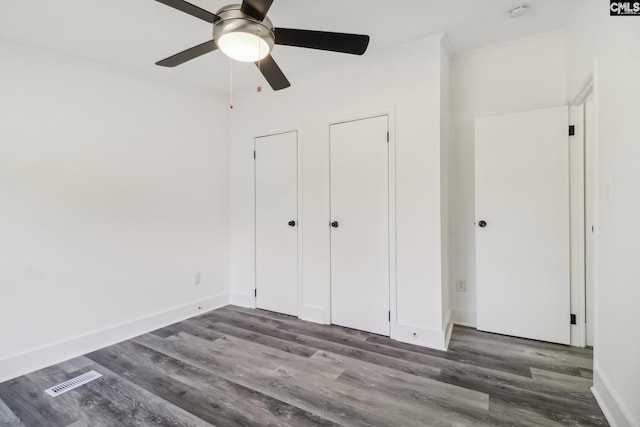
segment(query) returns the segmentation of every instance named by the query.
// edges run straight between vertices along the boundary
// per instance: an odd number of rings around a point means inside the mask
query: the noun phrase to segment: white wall
[[[458,323],[475,326],[475,227],[474,139],[474,118],[511,113],[567,104],[566,76],[566,45],[564,35],[560,30],[462,53],[454,57],[451,64],[451,134],[450,173],[450,216],[451,240],[450,244],[452,305],[454,320]],[[458,279],[466,281],[467,292],[457,292],[455,284]]]
[[[293,78],[292,88],[276,93],[267,88],[262,92],[247,91],[236,97],[232,114],[231,169],[231,278],[232,302],[252,307],[255,278],[254,235],[253,141],[255,136],[296,129],[301,129],[303,186],[302,215],[299,222],[303,230],[303,289],[301,315],[303,319],[326,323],[330,322],[329,217],[329,123],[393,109],[396,148],[397,284],[396,305],[392,307],[392,314],[397,321],[392,323],[392,334],[396,338],[439,347],[443,347],[441,253],[440,170],[441,36],[437,35],[389,50],[350,58],[343,63]]]
[[[609,17],[608,2],[587,0],[567,29],[569,48],[571,52],[568,79],[572,92],[576,92],[590,74],[594,72],[598,157],[596,243],[596,260],[594,354],[594,393],[613,426],[640,426],[640,397],[638,382],[640,378],[640,324],[637,315],[637,303],[640,299],[640,265],[637,260],[640,253],[640,200],[637,187],[640,180],[640,149],[637,122],[640,112],[640,87],[637,82],[640,71],[640,17]]]
[[[0,333],[0,381],[160,326],[180,318],[225,302],[228,289],[228,178],[229,162],[226,100],[206,90],[8,43],[0,42]],[[194,285],[196,271],[201,273],[201,284]]]

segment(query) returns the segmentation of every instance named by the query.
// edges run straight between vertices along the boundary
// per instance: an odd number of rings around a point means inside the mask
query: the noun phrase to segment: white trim
[[[589,133],[585,132],[584,148],[585,162],[585,176],[585,225],[584,229],[585,245],[585,313],[586,319],[585,336],[585,345],[594,346],[595,314],[596,267],[597,263],[596,252],[597,248],[596,229],[597,217],[598,206],[597,202],[598,190],[598,162],[596,108],[595,102],[591,102],[590,116],[588,107],[590,95],[584,105],[584,111],[585,129],[590,129]]]
[[[329,224],[332,221],[331,216],[331,135],[330,126],[331,120],[327,120],[325,128],[326,132],[327,161],[326,165],[325,182],[325,187],[328,191],[328,197],[325,201],[325,224]],[[326,227],[327,238],[326,242],[328,242],[327,251],[328,257],[326,266],[328,267],[328,280],[326,288],[324,306],[324,324],[331,325],[331,304],[332,300],[331,291],[331,231],[330,227]]]
[[[0,383],[35,371],[97,350],[112,345],[169,325],[204,313],[229,304],[229,293],[218,295],[195,301],[148,316],[142,317],[90,333],[54,343],[0,360]]]
[[[451,332],[451,327],[447,328],[444,330],[436,330],[425,328],[421,326],[400,323],[396,323],[394,327],[394,334],[391,338],[398,341],[439,350],[446,351],[448,343],[447,334]]]
[[[574,97],[570,105],[579,105],[584,104],[588,97],[593,93],[594,89],[594,75],[592,72],[587,78],[585,82],[578,91]]]
[[[640,426],[640,420],[634,420],[630,412],[621,401],[609,381],[608,382],[597,367],[593,371],[594,386],[590,389],[608,421],[612,427],[629,427]]]
[[[599,342],[598,334],[599,330],[598,322],[599,314],[598,297],[600,293],[600,285],[598,281],[598,275],[599,266],[598,262],[599,254],[599,209],[597,201],[598,195],[600,191],[599,180],[600,171],[599,148],[600,144],[599,133],[599,113],[598,109],[599,95],[599,87],[598,83],[599,77],[599,68],[598,61],[594,60],[593,89],[593,146],[593,154],[594,160],[593,171],[594,175],[593,179],[594,187],[592,190],[596,200],[593,206],[593,222],[595,226],[595,232],[592,238],[592,265],[590,270],[594,300],[592,318],[594,356],[594,365],[597,365],[599,354],[598,348]]]
[[[298,298],[298,316],[301,317],[303,308],[304,277],[303,272],[303,247],[304,249],[303,240],[304,235],[303,230],[304,225],[303,204],[304,189],[303,182],[303,147],[302,126],[300,126],[296,129],[297,135],[297,163],[297,191],[298,189],[297,198],[297,243],[298,245],[297,250]]]
[[[444,346],[445,350],[448,350],[449,345],[453,329],[454,324],[452,321],[452,309],[447,312],[446,320],[444,326]]]
[[[454,308],[452,311],[452,320],[454,324],[464,326],[476,328],[476,311],[474,310],[462,309],[458,308]]]
[[[387,116],[387,129],[389,134],[388,149],[388,207],[389,251],[389,309],[391,319],[389,323],[389,337],[394,338],[394,325],[397,325],[397,266],[396,243],[396,105],[356,113],[340,113],[329,118],[326,128],[328,133],[327,144],[331,145],[330,134],[330,127],[333,125],[378,117]],[[329,201],[327,205],[327,216],[331,221],[331,153],[329,148],[328,175]],[[327,324],[331,324],[331,280],[330,278],[326,314]],[[328,250],[331,251],[331,245]]]
[[[391,316],[390,327],[390,337],[394,339],[394,326],[397,322],[397,248],[396,242],[397,224],[396,212],[397,213],[396,193],[397,189],[396,184],[396,124],[395,105],[388,112],[389,150],[389,216],[389,275],[390,279],[389,294],[389,308]]]
[[[297,317],[302,319],[303,296],[303,212],[302,208],[303,202],[303,171],[302,160],[303,156],[302,145],[302,126],[283,131],[266,133],[262,135],[254,137],[254,153],[258,152],[256,142],[258,138],[295,133],[296,137],[297,157],[296,161],[297,181],[297,215],[296,222],[297,244]],[[257,214],[256,195],[257,197],[256,172],[257,159],[254,155],[254,166],[253,170],[254,174],[254,204],[253,208],[254,224],[254,290],[257,291],[257,239],[256,232],[257,228],[256,224]],[[244,307],[257,308],[257,298],[254,292],[253,299],[253,305],[249,306],[243,304]]]

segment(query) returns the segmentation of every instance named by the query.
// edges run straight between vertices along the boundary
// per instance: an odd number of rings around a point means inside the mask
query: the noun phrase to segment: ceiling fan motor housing
[[[259,21],[241,11],[241,4],[229,5],[222,8],[216,14],[221,18],[214,23],[213,32],[213,36],[215,40],[220,40],[223,35],[240,32],[255,35],[265,41],[269,47],[269,51],[272,50],[275,43],[275,37],[273,24],[267,16],[263,21]]]

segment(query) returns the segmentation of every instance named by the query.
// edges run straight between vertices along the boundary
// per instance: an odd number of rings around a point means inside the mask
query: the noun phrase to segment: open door
[[[256,138],[255,148],[256,258],[256,304],[258,308],[295,316],[298,315],[298,204],[297,160],[298,148],[297,131]]]
[[[486,118],[476,120],[475,156],[476,196],[477,325],[480,330],[564,344],[570,344],[570,251],[568,106]]]

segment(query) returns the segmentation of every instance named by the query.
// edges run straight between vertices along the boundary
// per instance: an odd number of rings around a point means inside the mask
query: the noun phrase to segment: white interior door
[[[570,262],[568,108],[564,106],[476,120],[475,147],[476,199],[477,325],[480,330],[564,344],[570,344]]]
[[[298,288],[297,281],[298,226],[297,222],[298,198],[297,165],[298,150],[297,131],[257,138],[255,142],[256,157],[255,161],[256,245],[256,304],[258,308],[298,316]]]
[[[332,323],[383,335],[389,335],[389,178],[388,115],[332,125],[330,129],[331,175],[331,308]]]

